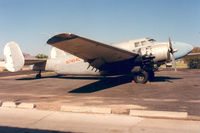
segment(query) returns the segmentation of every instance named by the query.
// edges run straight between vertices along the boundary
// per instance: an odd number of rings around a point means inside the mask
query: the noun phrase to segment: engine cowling
[[[155,44],[157,45],[147,46],[149,47],[144,47],[139,50],[140,55],[148,57],[154,57],[153,61],[155,62],[153,63],[162,62],[169,60],[170,57],[169,48],[168,44]]]

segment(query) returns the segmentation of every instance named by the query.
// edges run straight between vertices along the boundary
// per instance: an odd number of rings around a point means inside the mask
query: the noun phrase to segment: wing
[[[89,62],[91,66],[96,67],[94,68],[99,68],[104,64],[108,63],[117,62],[129,59],[134,58],[137,54],[112,46],[108,45],[95,41],[73,34],[65,33],[61,34],[56,35],[48,40],[47,43],[53,46],[72,54],[80,58],[84,59],[84,61]]]

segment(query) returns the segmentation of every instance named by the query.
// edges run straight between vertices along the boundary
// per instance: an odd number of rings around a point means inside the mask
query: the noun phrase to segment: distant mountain
[[[36,59],[35,56],[29,55],[31,54],[23,53],[25,59]],[[5,59],[1,58],[0,57],[0,61],[3,61]]]
[[[35,59],[35,56],[29,55],[31,54],[23,53],[25,59]]]

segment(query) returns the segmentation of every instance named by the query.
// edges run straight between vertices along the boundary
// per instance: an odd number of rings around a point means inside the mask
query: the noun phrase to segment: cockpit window
[[[143,47],[144,46],[148,44],[146,41],[142,41],[141,43]]]
[[[139,47],[140,45],[140,43],[139,42],[135,42],[135,47]]]
[[[150,39],[149,42],[152,42],[150,43],[157,41],[153,39]]]

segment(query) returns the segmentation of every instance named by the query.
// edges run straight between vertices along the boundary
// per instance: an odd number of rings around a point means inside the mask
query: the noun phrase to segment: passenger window
[[[147,44],[147,42],[145,41],[143,41],[141,42],[142,46],[148,45]]]
[[[135,47],[139,47],[140,45],[140,43],[139,42],[135,42]]]

